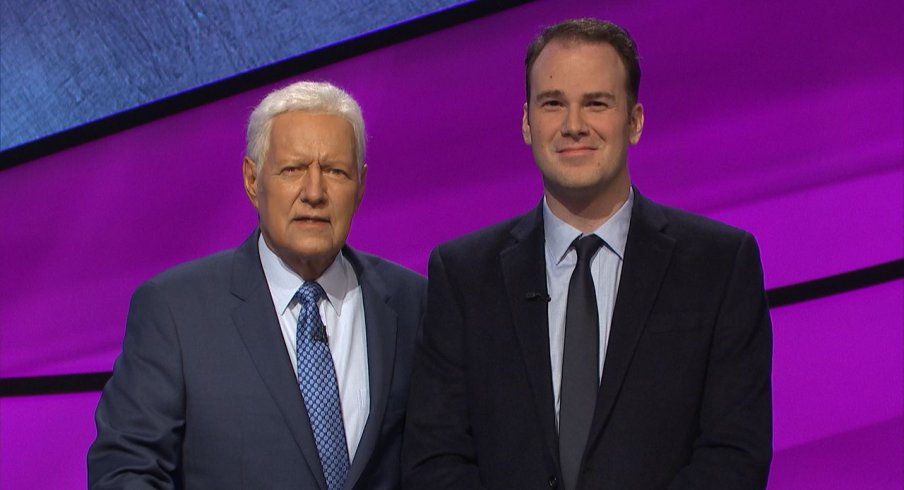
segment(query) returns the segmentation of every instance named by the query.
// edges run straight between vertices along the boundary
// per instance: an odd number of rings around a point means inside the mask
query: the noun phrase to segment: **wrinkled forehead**
[[[356,152],[354,128],[350,121],[341,115],[324,112],[294,111],[288,111],[273,117],[270,129],[270,146],[267,153],[271,156],[278,153],[291,152],[326,153],[343,156],[351,155],[353,159]]]

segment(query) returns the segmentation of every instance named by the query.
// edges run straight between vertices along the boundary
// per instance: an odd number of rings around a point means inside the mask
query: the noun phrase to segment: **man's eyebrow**
[[[614,94],[608,92],[604,92],[600,91],[601,92],[593,92],[584,94],[583,99],[586,100],[604,99],[613,100],[616,98]]]
[[[563,91],[556,89],[551,90],[547,90],[539,93],[535,96],[535,100],[538,100],[550,98],[559,98],[565,95]]]
[[[600,91],[596,92],[592,92],[581,95],[583,100],[592,100],[601,99],[614,100],[616,99],[615,95],[609,92]],[[554,98],[561,98],[565,96],[563,90],[553,89],[551,90],[547,90],[539,93],[535,96],[535,100],[540,100]]]

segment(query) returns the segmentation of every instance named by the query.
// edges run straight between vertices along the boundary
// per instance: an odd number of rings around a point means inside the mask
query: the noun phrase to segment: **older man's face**
[[[246,192],[258,212],[261,230],[268,247],[305,280],[317,279],[332,262],[346,240],[353,216],[363,196],[366,167],[358,175],[354,132],[350,123],[340,115],[294,111],[280,114],[272,120],[269,149],[259,174],[255,175],[253,161],[247,157],[242,165]]]

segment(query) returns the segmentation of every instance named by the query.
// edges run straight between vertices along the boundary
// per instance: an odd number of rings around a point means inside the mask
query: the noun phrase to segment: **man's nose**
[[[562,127],[562,132],[563,136],[576,137],[584,136],[588,133],[587,126],[580,109],[578,108],[569,108],[566,112]]]
[[[308,167],[302,180],[302,187],[300,195],[301,200],[309,204],[316,204],[324,200],[324,181],[322,171],[318,163],[312,163]]]

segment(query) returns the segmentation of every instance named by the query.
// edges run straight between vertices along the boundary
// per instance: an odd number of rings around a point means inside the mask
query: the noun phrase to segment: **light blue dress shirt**
[[[585,234],[553,215],[544,198],[543,209],[547,286],[550,298],[548,312],[550,359],[557,425],[560,411],[560,394],[568,287],[577,260],[576,253],[571,245],[574,240]],[[604,240],[605,244],[592,259],[590,267],[596,293],[599,323],[599,358],[598,375],[602,376],[612,316],[617,295],[634,198],[633,187],[626,201],[614,215],[592,233]]]
[[[329,346],[336,373],[349,458],[353,462],[369,413],[370,400],[365,321],[361,289],[352,265],[339,253],[334,261],[317,280],[327,295],[318,302],[319,311],[329,339]],[[286,367],[295,375],[297,322],[301,306],[293,298],[304,280],[293,271],[269,248],[261,235],[258,245],[261,262],[277,315],[291,365]]]

